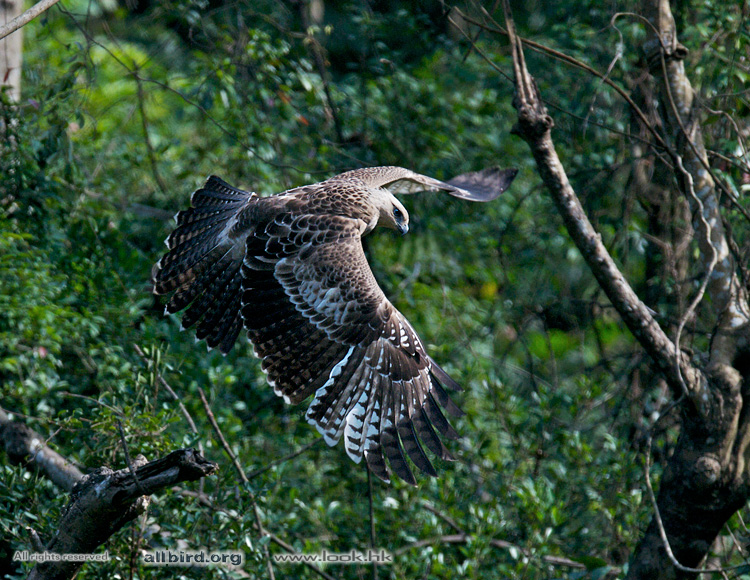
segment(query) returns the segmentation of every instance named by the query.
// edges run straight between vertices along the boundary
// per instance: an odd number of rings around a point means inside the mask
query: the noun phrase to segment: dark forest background
[[[510,132],[516,120],[509,46],[499,3],[394,1],[64,0],[24,28],[22,97],[17,103],[3,96],[0,149],[0,405],[82,469],[126,466],[119,423],[130,455],[154,459],[180,447],[198,447],[221,467],[217,475],[158,494],[148,512],[108,540],[109,562],[86,565],[78,578],[231,577],[226,570],[143,568],[137,551],[156,547],[245,551],[247,562],[241,577],[268,577],[265,544],[273,555],[281,550],[255,529],[254,501],[264,527],[301,553],[383,548],[394,554],[393,566],[327,566],[332,578],[599,578],[622,576],[654,513],[643,470],[648,452],[655,489],[682,433],[684,399],[669,388],[608,300],[566,231],[525,143]],[[439,478],[420,477],[419,487],[373,481],[338,448],[329,449],[303,417],[306,406],[290,407],[272,393],[244,337],[226,358],[195,340],[150,292],[149,274],[173,225],[172,217],[209,174],[266,195],[367,165],[400,165],[440,179],[494,165],[521,169],[511,189],[495,202],[475,205],[439,194],[404,197],[412,222],[408,237],[377,230],[366,242],[371,265],[386,294],[413,324],[435,358],[465,389],[455,397],[467,414],[455,424],[462,438],[449,446],[457,462],[437,462]],[[512,3],[519,34],[552,51],[526,46],[527,63],[553,120],[556,149],[585,211],[626,278],[672,339],[705,277],[698,235],[677,174],[622,96],[579,62],[606,76],[643,109],[657,132],[667,133],[644,45],[650,31],[631,3],[562,0]],[[696,91],[708,162],[722,185],[716,196],[742,284],[750,243],[747,154],[750,71],[747,3],[681,0],[672,5],[687,72]],[[0,462],[0,568],[12,578],[26,577],[30,566],[9,561],[14,550],[30,549],[29,527],[49,539],[69,499],[40,473],[4,460]],[[730,510],[702,565],[737,566],[728,577],[746,577],[747,511],[742,501]],[[709,292],[684,321],[680,346],[697,367],[706,367],[719,314]],[[220,427],[250,482],[242,483],[211,428],[198,391],[202,388]],[[317,578],[319,573],[301,565],[278,564],[276,577]],[[164,383],[178,394],[198,428],[194,434]],[[747,353],[733,359],[738,372],[748,373]]]

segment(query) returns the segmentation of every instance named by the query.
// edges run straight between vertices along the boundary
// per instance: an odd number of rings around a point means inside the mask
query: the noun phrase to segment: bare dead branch
[[[64,457],[48,447],[45,438],[24,424],[16,421],[11,421],[9,415],[0,407],[0,444],[5,450],[12,463],[37,468],[56,485],[69,492],[73,487],[84,475],[80,470]]]
[[[213,473],[219,468],[216,464],[205,459],[192,449],[183,449],[171,453],[165,457],[151,462],[140,456],[133,461],[137,481],[128,467],[117,471],[103,467],[83,477],[74,487],[71,493],[71,501],[58,527],[56,535],[45,547],[45,551],[61,554],[92,553],[112,535],[147,509],[151,494],[184,481],[194,481]],[[82,562],[60,561],[46,561],[36,565],[29,576],[29,580],[67,580],[73,577],[82,566]]]
[[[702,408],[701,389],[705,382],[700,372],[691,365],[687,357],[677,350],[650,312],[625,279],[588,219],[557,155],[551,136],[551,130],[554,124],[542,102],[536,84],[527,69],[523,55],[522,43],[516,32],[509,5],[506,0],[504,4],[506,27],[512,50],[516,88],[514,105],[518,112],[518,122],[511,131],[519,135],[528,143],[536,161],[541,177],[550,193],[568,232],[589,266],[596,279],[629,329],[650,356],[675,392],[680,393],[684,390],[690,393],[696,407]]]
[[[4,38],[27,24],[32,20],[56,4],[60,0],[42,0],[6,24],[0,27],[0,39]]]

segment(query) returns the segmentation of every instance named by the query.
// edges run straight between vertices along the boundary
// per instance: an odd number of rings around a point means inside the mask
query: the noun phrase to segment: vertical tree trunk
[[[632,558],[628,578],[691,578],[697,575],[688,569],[700,567],[716,537],[731,516],[744,505],[748,497],[747,459],[749,430],[747,405],[749,401],[747,368],[739,363],[747,351],[746,331],[748,324],[747,296],[738,279],[737,266],[730,251],[720,212],[716,184],[709,169],[701,128],[701,113],[685,68],[687,49],[678,42],[675,24],[668,0],[646,0],[643,9],[649,24],[644,47],[661,107],[661,118],[674,167],[675,181],[680,184],[691,210],[706,292],[712,302],[699,305],[704,318],[714,321],[713,338],[704,371],[706,383],[687,387],[701,395],[682,407],[682,427],[677,447],[665,470],[659,486],[658,510]]]
[[[0,41],[0,86],[9,87],[9,94],[12,100],[19,102],[21,95],[22,38],[22,30],[21,28]],[[0,25],[6,24],[22,12],[23,0],[0,0]]]
[[[519,120],[512,130],[529,144],[540,174],[568,231],[608,298],[668,383],[681,410],[681,431],[676,448],[665,469],[659,486],[658,509],[631,560],[628,580],[693,578],[727,520],[750,498],[748,471],[750,463],[750,379],[748,327],[749,311],[746,289],[738,282],[737,266],[731,253],[722,221],[715,182],[708,166],[700,124],[700,110],[684,68],[685,48],[679,44],[668,0],[646,0],[644,11],[649,23],[646,50],[662,110],[665,139],[659,139],[674,168],[673,178],[690,205],[696,245],[700,251],[698,265],[703,286],[689,298],[713,327],[709,351],[698,365],[682,351],[678,337],[669,337],[631,288],[588,219],[556,153],[551,132],[554,123],[544,107],[536,83],[526,67],[522,46],[515,32],[508,0],[503,0],[507,31],[511,42],[516,90],[514,101]],[[703,290],[710,301],[703,301]]]

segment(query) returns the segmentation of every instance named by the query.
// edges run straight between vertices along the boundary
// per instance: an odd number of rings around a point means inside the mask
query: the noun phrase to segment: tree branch
[[[731,366],[736,350],[736,337],[741,329],[748,326],[750,315],[747,296],[738,278],[736,264],[730,250],[720,211],[715,181],[706,155],[695,92],[685,72],[684,60],[688,50],[678,42],[674,18],[668,0],[650,0],[644,4],[648,36],[644,46],[652,74],[656,77],[664,107],[665,127],[673,142],[682,185],[694,217],[694,227],[699,233],[698,240],[707,289],[717,314],[719,331],[711,346],[711,364]]]
[[[468,543],[471,538],[467,533],[455,533],[416,541],[395,551],[393,555],[401,555],[415,549],[417,549],[437,544],[457,544],[462,545]],[[585,569],[586,567],[583,563],[563,557],[549,555],[541,556],[542,561],[553,566],[563,566],[578,569]],[[502,540],[494,539],[489,539],[489,545],[497,549],[516,550],[520,553],[529,558],[534,557],[531,553],[516,544]]]
[[[217,464],[206,460],[193,449],[175,451],[163,458],[148,463],[142,455],[136,458],[132,466],[135,470],[135,477],[128,467],[115,472],[105,466],[82,478],[74,487],[71,494],[71,502],[65,511],[55,536],[46,546],[45,551],[60,554],[79,554],[92,553],[112,535],[147,509],[151,494],[184,481],[194,481],[211,474],[217,470]],[[65,580],[73,578],[84,562],[59,561],[45,561],[36,565],[29,576],[29,580]]]
[[[42,0],[23,13],[6,24],[0,27],[0,39],[4,38],[19,29],[44,12],[56,4],[60,0]]]
[[[526,66],[521,41],[516,32],[508,1],[504,0],[507,33],[511,42],[516,90],[514,105],[518,112],[518,122],[511,131],[522,137],[528,144],[536,161],[542,179],[550,193],[569,234],[580,251],[598,282],[629,329],[649,355],[672,388],[676,393],[687,392],[699,410],[704,405],[701,396],[706,380],[700,372],[691,365],[687,357],[678,350],[625,279],[588,219],[557,155],[551,136],[551,129],[554,124],[542,102],[537,87]]]
[[[57,486],[67,491],[71,490],[77,481],[83,478],[84,474],[68,460],[47,446],[44,437],[22,423],[11,421],[9,415],[0,407],[0,444],[5,450],[12,464],[22,464],[28,467],[33,466],[40,470]]]

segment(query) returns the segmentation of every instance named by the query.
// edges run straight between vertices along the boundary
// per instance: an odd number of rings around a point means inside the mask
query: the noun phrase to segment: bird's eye
[[[399,208],[394,208],[393,212],[394,218],[399,219],[400,219],[404,216],[403,215]]]

